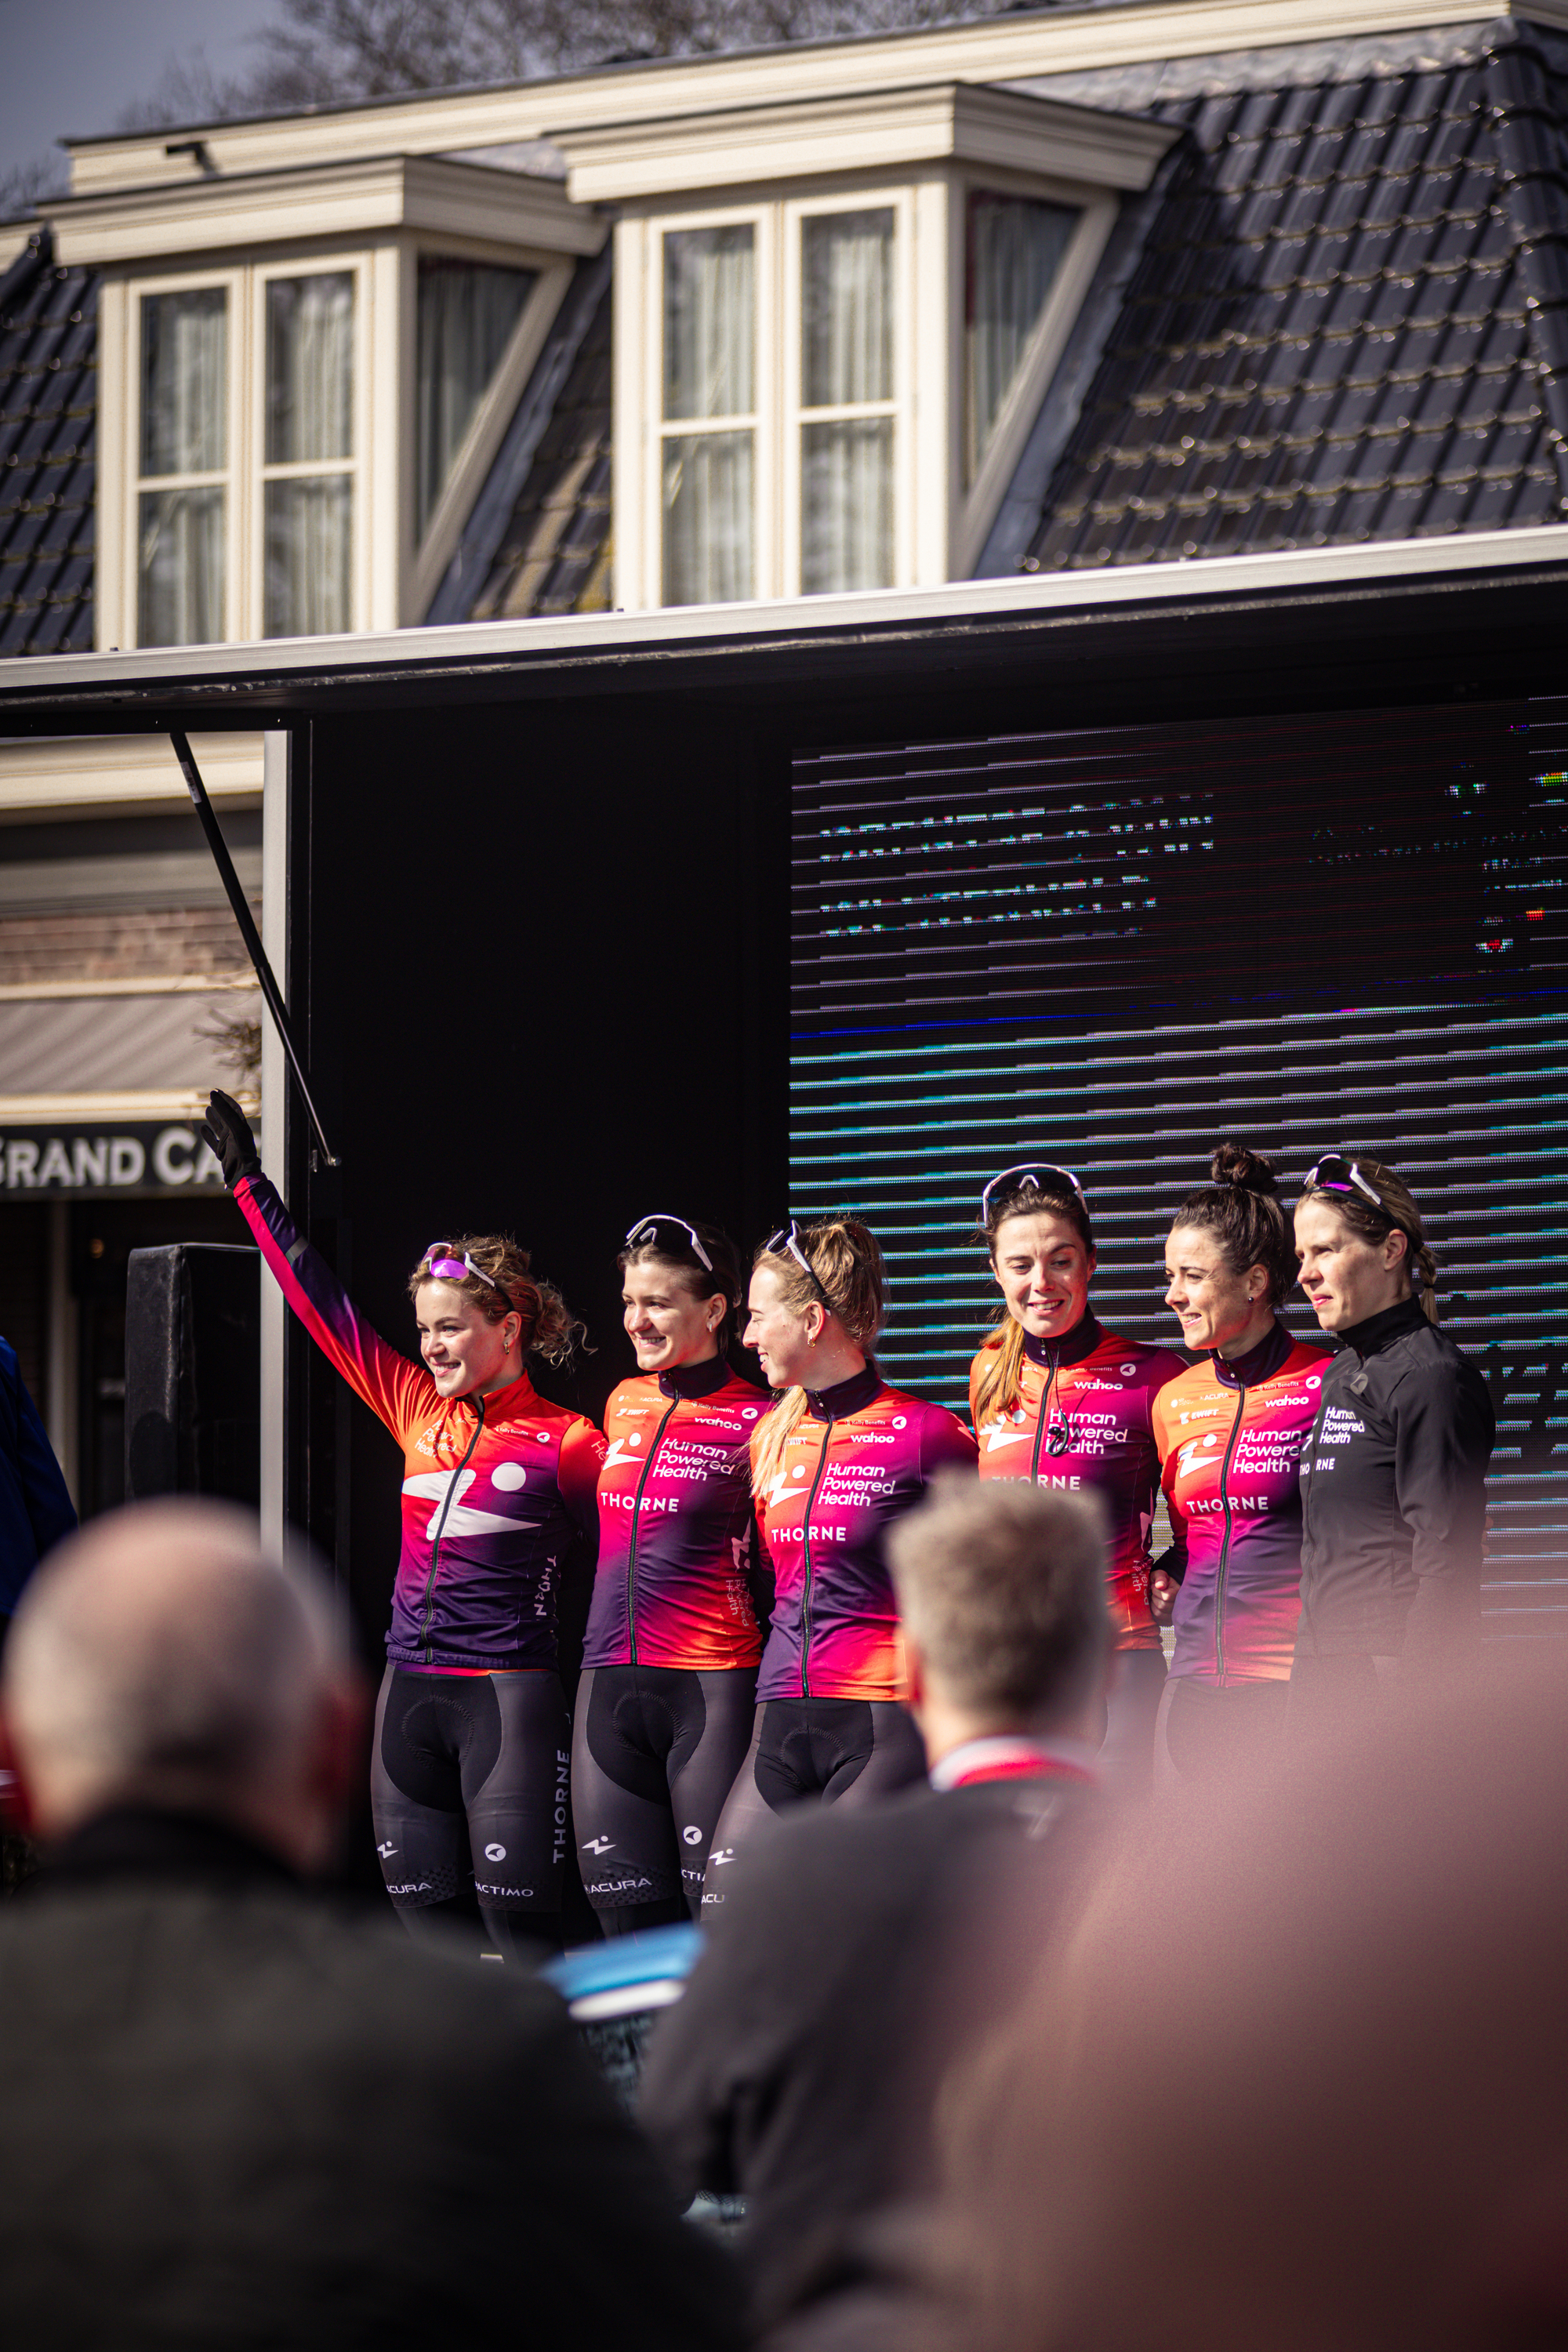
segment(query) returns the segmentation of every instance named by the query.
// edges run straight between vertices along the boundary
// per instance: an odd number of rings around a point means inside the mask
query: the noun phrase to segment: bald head
[[[15,1761],[37,1830],[45,1837],[64,1834],[95,1814],[131,1802],[194,1811],[230,1821],[304,1864],[316,1857],[323,1824],[313,1819],[302,1845],[289,1817],[317,1773],[324,1727],[342,1716],[348,1685],[346,1660],[328,1600],[310,1577],[264,1554],[254,1517],[233,1507],[189,1499],[141,1504],[96,1521],[53,1553],[26,1588],[7,1643],[0,1696]]]

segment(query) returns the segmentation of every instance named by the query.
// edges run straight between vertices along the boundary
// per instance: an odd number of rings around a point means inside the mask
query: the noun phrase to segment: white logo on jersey
[[[590,1851],[600,1856],[613,1848],[614,1842],[603,1837],[596,1837],[584,1843],[583,1850]]]
[[[1218,1446],[1219,1441],[1217,1434],[1212,1432],[1202,1438],[1194,1438],[1184,1441],[1177,1451],[1177,1476],[1182,1477],[1194,1473],[1202,1466],[1203,1456]]]
[[[988,1425],[986,1433],[986,1449],[988,1453],[1010,1444],[1027,1442],[1031,1434],[1030,1431],[1011,1429],[1001,1422]]]
[[[451,1500],[442,1523],[442,1536],[460,1537],[496,1532],[516,1535],[526,1522],[472,1507],[462,1500],[479,1475],[471,1467],[459,1471],[448,1470],[417,1475],[403,1481],[403,1493],[428,1499],[438,1507],[451,1492]],[[431,1528],[440,1516],[438,1508],[432,1513]]]
[[[641,1442],[639,1433],[634,1433],[625,1440],[618,1437],[611,1442],[605,1456],[603,1467],[634,1466],[641,1467],[636,1459],[622,1451],[623,1445],[637,1446]]]

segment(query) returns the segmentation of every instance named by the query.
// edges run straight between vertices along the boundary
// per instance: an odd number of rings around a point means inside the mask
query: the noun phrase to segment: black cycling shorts
[[[609,1932],[644,1906],[662,1904],[678,1918],[682,1897],[694,1912],[700,1904],[705,1867],[718,1819],[745,1755],[752,1727],[755,1674],[752,1669],[699,1671],[628,1665],[602,1666],[584,1673],[577,1694],[573,1753],[573,1811],[579,1863],[587,1895]]]
[[[1186,1675],[1170,1678],[1160,1710],[1156,1757],[1161,1785],[1168,1788],[1172,1773],[1184,1781],[1247,1783],[1276,1759],[1282,1740],[1290,1686],[1287,1680],[1256,1680],[1218,1686]]]
[[[723,1870],[771,1814],[803,1802],[871,1804],[922,1780],[926,1768],[923,1742],[907,1709],[899,1702],[788,1697],[768,1700],[757,1708],[752,1740],[715,1833],[704,1888],[705,1906],[723,1902]]]
[[[570,1724],[562,1684],[554,1671],[533,1669],[458,1675],[432,1675],[389,1664],[378,1700],[372,1767],[373,1815],[384,1882],[397,1908],[414,1912],[475,1894],[488,1925],[493,1915],[559,1913],[569,1819]]]

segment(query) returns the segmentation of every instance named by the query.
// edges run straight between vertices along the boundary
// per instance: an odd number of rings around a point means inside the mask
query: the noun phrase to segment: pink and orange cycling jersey
[[[1091,1314],[1058,1342],[1026,1339],[1018,1400],[1013,1407],[977,1424],[980,1476],[1026,1479],[1043,1486],[1100,1494],[1110,1522],[1109,1594],[1117,1647],[1158,1650],[1161,1636],[1150,1608],[1150,1538],[1161,1465],[1151,1418],[1156,1395],[1187,1368],[1175,1353],[1110,1334]],[[988,1339],[971,1365],[972,1419],[983,1370],[1001,1341]]]
[[[1174,1612],[1175,1645],[1171,1672],[1218,1685],[1289,1677],[1299,1614],[1302,1515],[1298,1458],[1317,1411],[1328,1354],[1294,1340],[1279,1326],[1260,1348],[1222,1370],[1218,1357],[1206,1357],[1163,1391],[1155,1406],[1155,1428],[1174,1541],[1169,1565],[1183,1580]]]
[[[667,1374],[637,1376],[616,1389],[605,1412],[608,1449],[598,1479],[599,1554],[584,1654],[585,1667],[633,1664],[703,1671],[755,1667],[763,1647],[746,1578],[752,1520],[748,1444],[771,1401],[718,1358]]]
[[[774,1578],[775,1605],[758,1683],[758,1700],[784,1697],[898,1700],[905,1696],[905,1667],[898,1609],[883,1551],[888,1529],[920,1497],[937,1469],[974,1467],[974,1441],[952,1413],[885,1385],[873,1365],[809,1402],[807,1411],[789,1433],[779,1472],[755,1497],[759,1524]]]
[[[385,1653],[393,1663],[428,1671],[475,1673],[556,1664],[555,1577],[573,1537],[596,1539],[595,1486],[605,1443],[589,1420],[541,1399],[526,1376],[490,1395],[443,1400],[429,1372],[392,1349],[357,1312],[323,1259],[298,1234],[272,1183],[261,1174],[240,1181],[234,1194],[289,1304],[336,1370],[404,1448],[402,1538]]]

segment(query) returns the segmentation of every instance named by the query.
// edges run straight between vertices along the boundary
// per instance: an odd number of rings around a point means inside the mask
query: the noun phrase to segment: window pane
[[[891,208],[805,217],[802,226],[803,347],[802,405],[813,407],[893,398],[893,213]]]
[[[143,494],[140,499],[138,643],[142,646],[221,642],[225,628],[226,491],[217,487]]]
[[[269,281],[267,288],[267,384],[266,462],[279,463],[346,457],[353,455],[353,341],[354,284],[351,273]]]
[[[220,287],[142,298],[142,471],[144,476],[216,471],[226,464],[226,290]],[[154,642],[193,642],[184,637]]]
[[[972,191],[967,205],[966,338],[968,472],[973,478],[1080,215],[1069,207],[982,191]]]
[[[754,527],[753,435],[736,431],[711,435],[670,436],[663,444],[663,602],[668,605],[742,600],[754,593]]]
[[[264,633],[267,636],[302,635],[345,631],[352,627],[352,561],[353,488],[351,476],[268,481],[265,488]]]
[[[893,419],[883,417],[805,425],[802,432],[802,592],[807,593],[879,587],[891,583],[893,559]]]
[[[748,224],[668,233],[664,238],[664,415],[668,420],[749,415],[754,408],[754,310],[753,230]]]
[[[446,484],[451,467],[537,279],[537,273],[451,259],[422,257],[418,268],[416,395],[416,533],[421,538]]]

